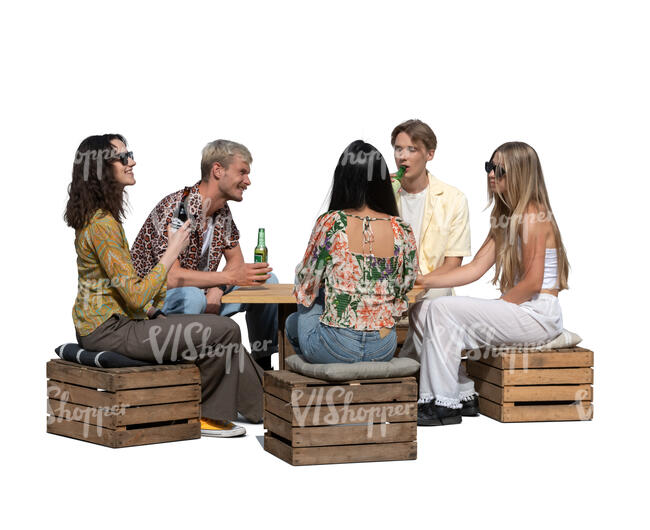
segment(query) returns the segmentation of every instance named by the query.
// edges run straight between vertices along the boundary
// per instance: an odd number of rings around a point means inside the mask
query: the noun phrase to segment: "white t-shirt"
[[[202,266],[200,268],[206,271],[208,270],[208,254],[211,242],[213,237],[214,231],[214,217],[207,218],[207,225],[206,229],[203,234],[203,241],[201,254],[199,262]]]
[[[399,190],[401,202],[401,216],[403,220],[410,224],[414,234],[416,242],[419,248],[421,232],[422,225],[422,221],[428,189],[428,185],[425,189],[418,193],[413,194],[406,192],[403,188]]]
[[[402,213],[402,219],[411,225],[419,249],[421,242],[421,231],[427,193],[428,193],[428,186],[424,190],[415,194],[411,194],[400,188],[401,207]],[[427,290],[423,298],[425,299],[432,300],[441,296],[449,296],[454,294],[453,289],[449,288],[433,288]]]

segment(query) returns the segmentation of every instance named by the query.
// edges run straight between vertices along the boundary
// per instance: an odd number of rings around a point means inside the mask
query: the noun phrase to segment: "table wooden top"
[[[260,303],[283,304],[295,304],[296,300],[292,293],[293,289],[293,284],[265,284],[260,286],[248,287],[241,287],[227,294],[222,297],[222,303]],[[409,303],[413,303],[419,300],[424,294],[424,289],[416,287],[407,294]]]

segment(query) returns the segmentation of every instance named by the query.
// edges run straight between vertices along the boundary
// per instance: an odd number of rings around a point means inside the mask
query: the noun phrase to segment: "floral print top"
[[[408,307],[407,294],[412,288],[417,277],[418,269],[416,243],[410,226],[398,217],[390,217],[394,240],[394,254],[390,257],[378,257],[350,252],[346,230],[348,215],[341,211],[330,211],[319,217],[312,232],[303,260],[296,268],[294,291],[298,303],[308,307],[312,305],[323,283],[325,288],[324,310],[320,320],[324,325],[367,331],[375,331],[383,327],[392,328],[395,323],[395,317],[400,317]],[[364,217],[364,229],[376,218]]]

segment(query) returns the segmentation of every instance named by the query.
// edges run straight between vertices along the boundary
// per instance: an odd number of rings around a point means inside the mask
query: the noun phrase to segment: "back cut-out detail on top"
[[[349,250],[346,229],[348,219],[346,214],[340,210],[328,212],[319,217],[314,228],[302,262],[297,266],[294,292],[297,302],[306,307],[310,307],[323,286],[325,291],[324,308],[320,321],[325,325],[367,331],[376,331],[383,327],[394,327],[396,317],[400,317],[408,308],[406,293],[413,287],[418,271],[416,243],[409,225],[397,217],[390,217],[393,238],[394,256],[387,258],[352,254]],[[387,238],[382,238],[381,243],[388,242]]]
[[[396,244],[394,234],[393,235],[393,253],[389,256],[375,256],[374,253],[373,244],[375,240],[375,235],[370,225],[370,222],[375,221],[388,221],[391,225],[391,234],[393,217],[383,218],[378,218],[367,216],[360,216],[353,214],[349,214],[343,211],[340,211],[347,217],[353,217],[362,221],[362,233],[363,237],[362,246],[363,250],[367,244],[370,253],[361,252],[361,253],[352,251],[350,247],[350,240],[347,231],[348,224],[346,221],[346,228],[345,233],[348,250],[351,254],[365,257],[363,258],[388,259],[394,257]]]

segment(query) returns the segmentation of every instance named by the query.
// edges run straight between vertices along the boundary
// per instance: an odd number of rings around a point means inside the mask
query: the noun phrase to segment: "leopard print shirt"
[[[183,188],[163,198],[149,215],[142,227],[131,249],[132,260],[136,271],[139,276],[144,278],[156,265],[167,248],[168,243],[167,228],[172,219],[183,194]],[[200,261],[203,244],[203,234],[207,225],[207,221],[203,213],[202,198],[199,192],[199,183],[196,183],[191,189],[186,201],[186,207],[191,223],[190,227],[191,231],[189,244],[179,257],[181,267],[193,270],[204,270]],[[239,232],[234,222],[228,204],[216,211],[213,216],[214,224],[214,234],[208,251],[207,270],[212,271],[217,271],[224,250],[237,246],[239,241]]]

